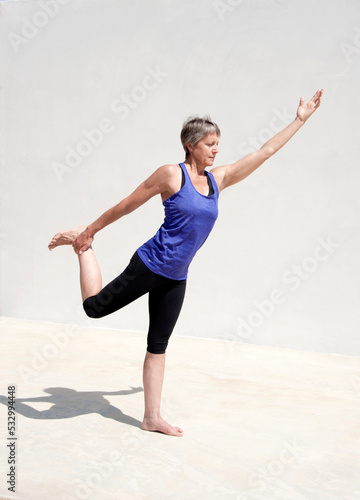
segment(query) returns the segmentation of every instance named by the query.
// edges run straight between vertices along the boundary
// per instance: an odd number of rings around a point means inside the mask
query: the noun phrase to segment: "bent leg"
[[[99,266],[92,248],[91,246],[90,248],[77,257],[79,257],[80,273],[80,285],[81,289],[82,299],[84,302],[88,297],[98,294],[102,287],[102,278]]]
[[[144,264],[136,253],[135,253],[126,269],[121,274],[102,289],[89,296],[84,300],[83,305],[85,311],[88,316],[94,318],[101,318],[114,312],[127,305],[148,292],[156,285],[157,279],[157,275],[151,272]]]
[[[89,297],[98,293],[102,287],[102,281],[100,269],[91,246],[87,251],[79,255],[80,273],[80,283],[82,298],[83,301]],[[86,226],[79,226],[79,227],[57,233],[52,239],[48,246],[49,250],[52,250],[59,246],[67,245],[71,245],[74,241],[86,228]]]

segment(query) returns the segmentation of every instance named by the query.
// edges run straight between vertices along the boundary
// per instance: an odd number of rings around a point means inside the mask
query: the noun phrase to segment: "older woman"
[[[213,227],[218,214],[218,197],[222,190],[243,180],[288,142],[320,105],[323,90],[319,90],[305,106],[302,96],[294,121],[265,143],[258,151],[251,153],[234,163],[213,168],[208,173],[205,169],[212,166],[219,149],[220,129],[208,118],[190,118],[184,124],[181,134],[181,139],[186,155],[184,163],[162,165],[131,194],[101,216],[92,224],[56,234],[48,246],[50,250],[61,245],[72,245],[79,258],[81,290],[84,310],[91,318],[100,318],[118,310],[143,295],[149,292],[149,327],[147,339],[147,349],[143,370],[145,407],[143,430],[162,432],[169,435],[183,436],[182,430],[167,423],[160,417],[160,406],[165,364],[165,353],[169,338],[177,321],[183,303],[189,266],[197,251],[205,241]],[[135,210],[155,195],[160,195],[165,209],[165,220],[155,236],[138,248],[123,273],[103,288],[100,270],[92,248],[93,236],[103,228]]]

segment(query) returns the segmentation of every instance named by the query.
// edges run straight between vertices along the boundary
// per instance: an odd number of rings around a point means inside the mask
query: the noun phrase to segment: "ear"
[[[193,146],[189,143],[185,145],[187,146],[186,147],[189,153],[192,153],[193,151]]]

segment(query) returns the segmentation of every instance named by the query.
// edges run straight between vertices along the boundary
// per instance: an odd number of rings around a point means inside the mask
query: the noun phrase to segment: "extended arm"
[[[121,201],[116,205],[105,212],[96,220],[87,227],[78,237],[73,243],[73,247],[76,253],[80,254],[89,248],[94,238],[95,234],[105,227],[126,215],[132,212],[156,195],[167,191],[169,182],[171,182],[171,176],[172,172],[171,165],[164,165],[156,170],[153,174],[135,189],[135,191]]]
[[[273,137],[266,142],[258,151],[249,154],[232,164],[217,167],[211,170],[216,180],[220,190],[230,186],[239,182],[248,176],[285,145],[304,124],[320,105],[323,89],[316,92],[312,99],[305,106],[303,97],[301,97],[295,120]]]

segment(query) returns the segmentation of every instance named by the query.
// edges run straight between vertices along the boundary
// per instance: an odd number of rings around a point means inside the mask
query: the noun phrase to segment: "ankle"
[[[160,417],[160,410],[146,410],[144,414],[144,420],[158,420]]]

